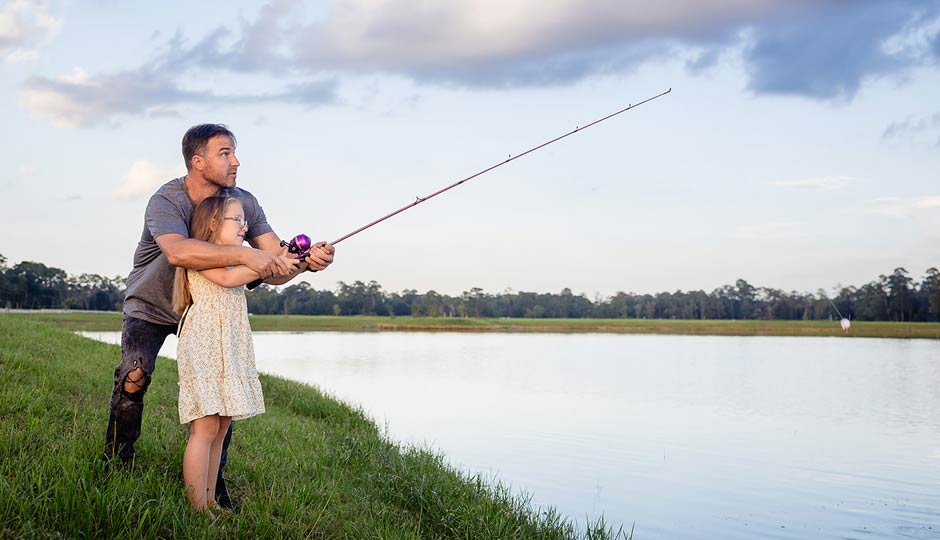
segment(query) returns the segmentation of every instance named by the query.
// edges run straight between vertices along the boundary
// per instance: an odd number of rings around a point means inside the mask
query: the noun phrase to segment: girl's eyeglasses
[[[248,223],[244,217],[240,216],[234,217],[224,217],[225,220],[230,220],[235,221],[237,225],[241,228],[248,228]]]

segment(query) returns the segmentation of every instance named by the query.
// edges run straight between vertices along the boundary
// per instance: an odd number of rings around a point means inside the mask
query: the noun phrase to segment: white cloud
[[[888,55],[909,55],[930,56],[933,42],[940,31],[940,19],[928,20],[925,24],[909,24],[898,33],[882,43],[882,50]]]
[[[803,236],[802,229],[802,224],[798,222],[771,222],[773,223],[751,224],[739,225],[736,231],[736,237],[743,239],[756,240],[775,240],[797,238]]]
[[[117,200],[133,200],[152,195],[156,188],[171,179],[180,176],[181,171],[176,168],[166,168],[160,167],[147,160],[133,161],[128,175],[124,177],[124,183],[121,188],[112,193],[112,197]]]
[[[20,102],[35,113],[49,119],[58,127],[75,127],[93,124],[100,113],[98,105],[81,99],[77,92],[65,92],[60,88],[67,87],[88,90],[100,89],[102,85],[96,81],[91,80],[86,71],[80,67],[75,67],[70,74],[60,76],[53,83],[43,86],[35,86],[24,91],[20,97]]]
[[[912,204],[913,208],[919,209],[936,208],[940,208],[940,196],[921,196],[919,197],[914,197],[912,200]]]
[[[936,212],[940,207],[940,196],[927,195],[907,198],[893,197],[883,197],[872,200],[872,207],[868,209],[866,213],[900,219],[924,219],[928,217],[940,218],[940,212]]]
[[[160,106],[156,106],[149,109],[148,114],[151,118],[165,117],[174,118],[184,118],[180,111],[179,107],[171,105],[162,105]]]
[[[58,127],[88,127],[110,121],[112,116],[122,114],[144,114],[152,110],[158,115],[166,110],[166,104],[191,99],[201,99],[205,97],[180,90],[175,83],[159,75],[142,72],[126,72],[102,75],[91,75],[81,67],[74,67],[72,72],[55,78],[33,77],[26,82],[20,96],[20,103],[37,115],[46,118]]]
[[[6,54],[3,60],[8,63],[22,63],[36,61],[40,59],[40,54],[38,51],[31,49],[15,49]]]
[[[902,31],[919,36],[928,35],[933,23],[922,22],[940,12],[940,6],[926,5],[927,14],[920,18],[893,2],[821,2],[817,0],[589,0],[467,0],[459,2],[429,2],[422,0],[331,0],[311,19],[300,2],[272,0],[259,9],[254,19],[228,20],[191,42],[179,31],[140,65],[105,73],[77,72],[56,78],[36,75],[22,85],[21,103],[60,126],[87,127],[116,121],[115,116],[177,116],[182,105],[197,103],[245,103],[278,102],[317,106],[336,102],[337,77],[367,73],[400,75],[422,83],[502,88],[569,84],[597,74],[624,73],[643,63],[697,54],[689,68],[699,70],[716,63],[723,53],[742,46],[751,89],[761,93],[794,94],[829,99],[835,96],[852,97],[868,74],[878,74],[933,61],[916,57],[904,62],[895,58],[907,46],[900,42],[888,53],[879,47],[885,39]],[[25,0],[16,0],[4,9],[8,47],[27,48],[20,11],[33,14],[34,25],[49,32],[61,23],[48,16],[45,7]],[[248,95],[205,81],[204,68],[239,75],[277,75],[281,89]],[[20,52],[18,59],[36,58],[31,53]],[[808,69],[807,59],[821,59]],[[844,186],[830,184],[822,190]]]
[[[52,79],[36,75],[26,81],[20,94],[20,104],[39,116],[46,118],[58,127],[88,127],[116,121],[115,117],[121,115],[180,116],[179,106],[188,103],[232,103],[293,102],[312,106],[332,102],[335,98],[336,81],[320,80],[286,86],[279,92],[269,92],[261,94],[215,94],[214,89],[190,90],[181,88],[175,77],[179,75],[169,68],[164,72],[144,69],[106,74],[90,74],[80,67],[74,67],[72,72]]]
[[[797,180],[777,181],[772,184],[783,187],[791,187],[822,190],[829,190],[840,189],[857,182],[857,178],[846,176],[828,176],[824,177],[814,177]]]
[[[71,74],[63,75],[58,78],[61,83],[77,86],[94,87],[100,86],[100,83],[96,81],[92,81],[88,73],[82,67],[75,67]]]
[[[27,0],[15,0],[0,8],[0,58],[8,62],[16,62],[33,61],[39,59],[39,53],[32,49],[57,33],[62,25],[62,21],[50,15],[46,6],[40,3]]]
[[[587,5],[581,0],[469,0],[458,2],[417,2],[413,0],[347,0],[334,3],[329,19],[315,32],[309,29],[304,56],[353,64],[360,63],[370,66],[441,65],[464,62],[472,62],[597,45],[607,42],[686,32],[689,28],[734,23],[760,16],[788,4],[777,0],[713,0],[709,2],[691,2],[684,0],[633,1],[613,0],[596,0]]]
[[[79,104],[66,95],[49,90],[31,90],[22,94],[20,102],[41,116],[48,118],[56,127],[76,127],[93,123],[94,114],[87,109],[83,109]]]
[[[328,15],[312,24],[299,23],[287,2],[274,2],[256,25],[244,25],[245,36],[229,51],[217,51],[206,58],[229,57],[232,65],[257,66],[254,40],[263,44],[268,56],[276,50],[268,37],[273,26],[284,25],[277,34],[291,36],[288,56],[299,69],[399,73],[424,82],[498,87],[566,84],[597,74],[624,72],[643,62],[674,58],[691,49],[702,54],[689,68],[700,71],[724,53],[746,44],[743,57],[749,80],[748,87],[758,93],[800,95],[824,99],[851,99],[868,76],[897,73],[910,65],[933,65],[933,55],[924,52],[925,36],[930,36],[940,8],[933,0],[866,1],[845,2],[810,0],[629,0],[467,0],[459,2],[428,2],[420,0],[338,0],[330,4]],[[900,38],[886,51],[883,42],[899,34],[916,37]],[[741,41],[746,34],[754,39]]]

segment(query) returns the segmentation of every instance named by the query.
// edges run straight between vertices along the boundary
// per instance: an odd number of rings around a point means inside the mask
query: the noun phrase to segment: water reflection
[[[610,522],[636,524],[636,538],[940,538],[940,344],[931,341],[871,339],[597,335],[355,333],[257,333],[254,338],[260,370],[318,386],[345,401],[361,406],[397,440],[436,447],[458,466],[490,476],[532,493],[534,505],[550,504],[582,522],[603,512]],[[172,357],[174,342],[164,349]]]

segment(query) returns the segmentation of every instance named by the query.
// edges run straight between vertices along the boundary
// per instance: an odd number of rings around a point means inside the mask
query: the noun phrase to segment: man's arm
[[[280,239],[276,233],[272,231],[270,231],[252,238],[248,240],[249,244],[254,248],[270,252],[281,252]]]
[[[171,264],[175,266],[196,270],[238,265],[244,265],[261,276],[282,275],[289,274],[292,268],[281,260],[275,253],[243,246],[225,246],[188,238],[179,234],[169,233],[156,237],[156,242]]]

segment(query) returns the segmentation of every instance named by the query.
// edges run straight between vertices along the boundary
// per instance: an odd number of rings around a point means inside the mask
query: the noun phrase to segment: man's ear
[[[191,164],[192,168],[201,171],[203,170],[205,163],[203,157],[197,154],[191,158]]]

